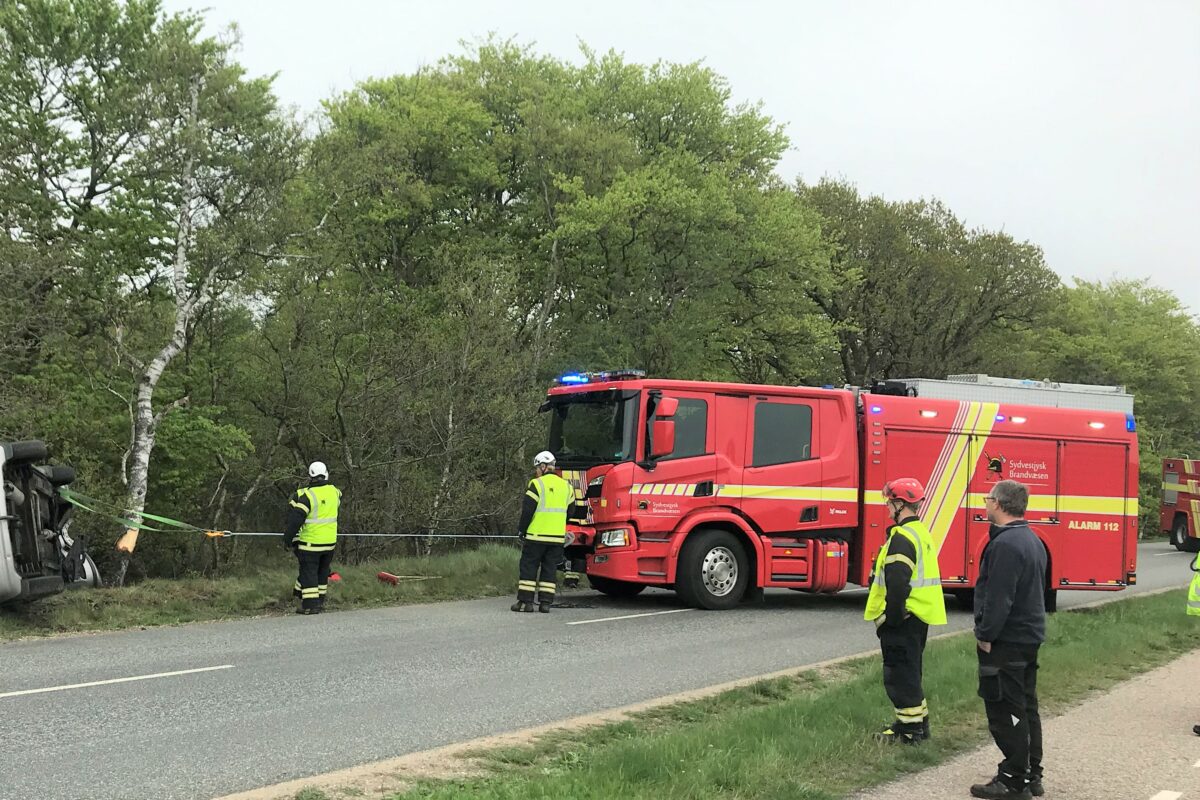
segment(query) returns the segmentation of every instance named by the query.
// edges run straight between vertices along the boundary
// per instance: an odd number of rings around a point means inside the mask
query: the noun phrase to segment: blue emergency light
[[[643,370],[629,369],[621,369],[597,372],[588,372],[566,373],[555,380],[558,385],[579,385],[627,380],[633,380],[645,378],[646,374]]]

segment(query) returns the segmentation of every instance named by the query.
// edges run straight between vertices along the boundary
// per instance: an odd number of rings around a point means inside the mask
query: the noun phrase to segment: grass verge
[[[881,685],[881,670],[878,658],[866,658],[734,690],[709,698],[648,711],[620,723],[543,737],[532,746],[494,750],[476,756],[491,773],[477,779],[425,782],[393,800],[536,800],[540,798],[680,800],[726,798],[741,800],[832,800],[937,763],[988,740],[981,704],[976,695],[974,645],[968,634],[931,642],[927,651],[925,685],[933,715],[935,740],[920,748],[898,748],[875,744],[868,735],[888,720],[890,710]],[[1041,661],[1040,694],[1045,715],[1059,713],[1090,694],[1163,664],[1196,647],[1195,622],[1184,615],[1179,591],[1052,615]],[[350,796],[308,790],[307,798]]]
[[[154,579],[119,589],[75,590],[31,603],[0,607],[0,640],[57,633],[110,630],[291,612],[297,605],[291,594],[296,572],[294,561],[280,559],[280,565],[250,574],[217,578]],[[356,566],[334,566],[342,581],[330,584],[329,607],[332,611],[501,595],[514,590],[519,552],[513,547],[491,544],[473,550],[421,559],[400,557]],[[402,581],[394,587],[375,578],[381,570],[400,575],[434,576],[427,580]]]

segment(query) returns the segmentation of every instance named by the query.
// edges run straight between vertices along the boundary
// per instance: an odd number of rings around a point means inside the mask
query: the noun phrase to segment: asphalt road
[[[827,596],[770,591],[764,604],[723,612],[686,611],[671,593],[655,591],[629,601],[614,601],[587,591],[565,598],[592,607],[555,610],[551,615],[510,613],[508,600],[497,599],[328,614],[317,617],[290,616],[0,644],[0,800],[197,800],[317,774],[481,736],[513,730],[687,690],[874,649],[877,638],[861,617],[865,590]],[[1138,587],[1119,593],[1063,592],[1059,608],[1188,582],[1188,556],[1158,543],[1141,546]],[[970,615],[951,604],[949,631],[969,627]],[[96,683],[180,671],[190,672],[134,681]]]

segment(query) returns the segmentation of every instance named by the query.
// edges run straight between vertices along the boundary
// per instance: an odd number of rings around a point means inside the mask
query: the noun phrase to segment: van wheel
[[[740,602],[749,582],[750,566],[743,545],[733,534],[722,530],[704,529],[690,535],[682,548],[677,569],[676,592],[685,602],[694,607],[717,610],[733,608]]]
[[[1170,542],[1178,551],[1185,552],[1186,542],[1186,534],[1185,519],[1179,516],[1175,521],[1170,534]]]

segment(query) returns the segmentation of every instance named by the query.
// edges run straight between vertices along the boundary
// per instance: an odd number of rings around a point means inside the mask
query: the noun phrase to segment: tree
[[[186,345],[198,318],[249,269],[271,258],[274,204],[296,161],[296,131],[277,113],[268,80],[247,80],[231,55],[231,44],[199,37],[201,21],[195,14],[162,16],[158,0],[21,0],[0,11],[4,43],[0,99],[13,121],[2,131],[0,149],[9,156],[2,178],[13,188],[6,200],[7,216],[18,218],[16,240],[54,254],[63,271],[52,280],[35,284],[44,296],[57,284],[66,290],[90,334],[102,325],[119,361],[132,372],[130,441],[123,468],[126,512],[136,519],[144,509],[155,438],[166,414],[190,402],[185,394],[164,405],[155,401],[161,379]],[[123,582],[129,554],[125,554],[113,582]]]
[[[824,217],[823,231],[834,247],[833,268],[837,283],[810,293],[836,332],[845,381],[858,385],[889,377],[943,377],[948,373],[974,371],[988,355],[979,345],[996,331],[1027,329],[1053,302],[1060,280],[1045,263],[1039,247],[1001,233],[967,229],[939,202],[889,203],[878,197],[864,199],[848,184],[824,181],[814,186],[798,185],[800,196]]]

